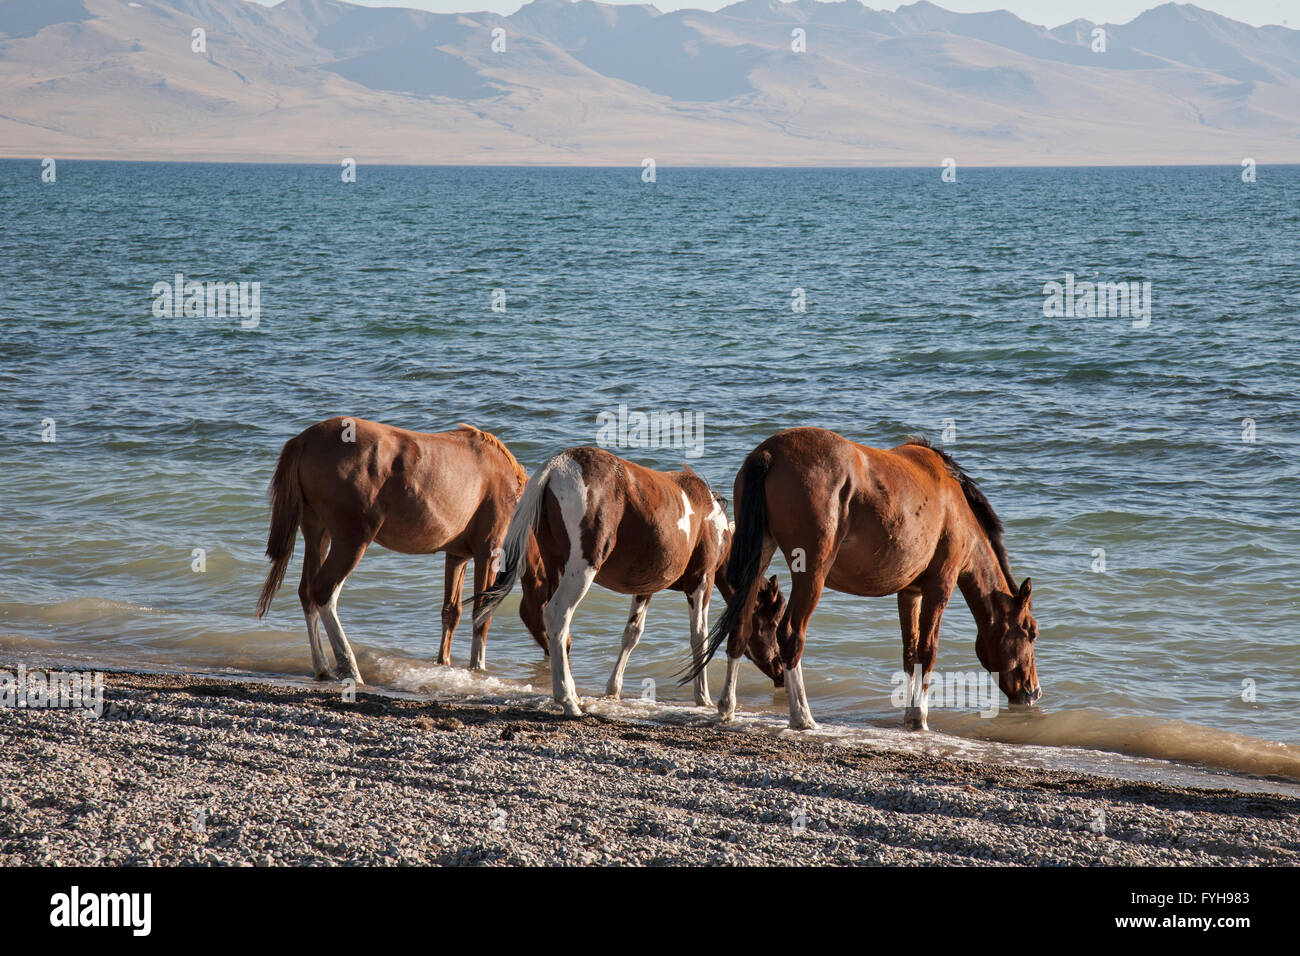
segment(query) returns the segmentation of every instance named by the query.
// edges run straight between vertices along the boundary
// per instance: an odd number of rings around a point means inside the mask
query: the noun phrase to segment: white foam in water
[[[436,665],[410,665],[389,657],[375,656],[370,659],[380,670],[381,675],[394,674],[385,678],[386,685],[403,692],[430,696],[470,697],[492,702],[505,702],[508,698],[532,694],[532,685],[505,680],[459,667]]]

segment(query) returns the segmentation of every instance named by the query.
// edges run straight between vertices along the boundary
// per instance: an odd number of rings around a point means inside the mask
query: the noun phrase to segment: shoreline
[[[349,703],[334,685],[311,686],[203,675],[106,672],[105,714],[96,720],[66,711],[11,709],[0,712],[0,863],[7,865],[330,865],[334,864],[679,865],[847,865],[862,864],[1235,865],[1300,863],[1300,797],[1142,782],[1077,772],[989,764],[943,756],[750,734],[716,726],[649,723],[598,716],[566,721],[544,705],[421,698],[360,690]]]

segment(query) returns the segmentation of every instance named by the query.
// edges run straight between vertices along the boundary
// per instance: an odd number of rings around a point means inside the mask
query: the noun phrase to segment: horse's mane
[[[526,485],[528,478],[526,471],[500,439],[491,434],[466,423],[459,423],[457,427],[480,437],[503,453],[513,468],[521,489]]]
[[[1004,526],[990,503],[974,481],[958,464],[951,455],[922,436],[912,436],[904,444],[924,447],[932,451],[940,457],[951,476],[958,481],[968,504],[989,541],[999,565],[1005,577],[1008,588],[1015,592],[1014,580],[1004,542]]]

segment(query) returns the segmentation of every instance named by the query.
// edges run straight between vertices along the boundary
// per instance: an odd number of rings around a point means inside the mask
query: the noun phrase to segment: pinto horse
[[[337,616],[338,593],[372,541],[406,555],[446,552],[446,579],[439,664],[450,664],[452,635],[460,619],[463,583],[468,562],[473,557],[475,592],[482,592],[492,583],[494,562],[514,508],[527,482],[526,472],[499,439],[467,424],[443,433],[420,433],[361,419],[335,417],[312,426],[284,444],[269,490],[272,510],[266,553],[272,564],[257,604],[257,617],[263,617],[281,583],[301,526],[305,548],[299,595],[306,620],[314,673],[318,681],[333,676],[362,681],[356,660]],[[524,558],[529,567],[519,614],[537,642],[547,651],[541,611],[545,599],[537,572],[541,557],[530,541]],[[471,658],[472,668],[483,669],[489,617],[475,620]],[[329,670],[318,631],[323,621],[337,666]]]
[[[544,629],[552,649],[551,670],[554,697],[570,718],[583,715],[569,665],[569,629],[574,611],[593,583],[633,597],[618,659],[606,687],[607,696],[619,696],[627,659],[643,633],[647,606],[653,594],[668,589],[685,592],[689,606],[691,643],[696,660],[702,661],[708,629],[707,616],[712,589],[717,583],[726,599],[731,593],[719,575],[730,545],[731,531],[723,500],[689,467],[679,472],[658,472],[625,460],[601,448],[574,447],[551,459],[532,476],[509,524],[501,574],[475,612],[475,621],[484,620],[511,589],[529,536],[535,533],[551,597],[544,610]],[[694,676],[694,700],[699,707],[710,704],[703,666]],[[758,647],[771,647],[770,642],[757,641]]]
[[[1038,627],[1031,610],[1031,580],[1015,586],[1003,540],[1003,526],[984,495],[948,454],[917,438],[888,451],[866,447],[821,428],[803,427],[782,431],[763,442],[747,457],[735,481],[736,528],[726,577],[734,594],[711,634],[706,662],[726,639],[728,664],[718,715],[725,722],[735,714],[736,668],[748,642],[772,640],[785,670],[792,729],[814,728],[800,665],[809,621],[824,587],[859,596],[897,595],[909,694],[904,726],[926,730],[927,699],[942,615],[954,589],[960,588],[977,624],[976,653],[985,669],[998,674],[1001,689],[1013,704],[1031,704],[1042,696],[1033,655]],[[788,605],[759,599],[759,581],[778,546],[794,571]],[[775,627],[749,624],[752,617],[780,617]],[[697,660],[686,679],[704,665]]]

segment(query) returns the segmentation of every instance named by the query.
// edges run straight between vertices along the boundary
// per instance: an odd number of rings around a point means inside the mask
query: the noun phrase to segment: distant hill
[[[1004,11],[961,15],[924,1],[888,13],[844,2],[742,0],[715,13],[687,10],[662,14],[654,6],[535,0],[507,18],[491,13],[435,14],[405,9],[360,7],[331,0],[287,0],[272,8],[234,0],[0,0],[0,155],[123,158],[397,162],[639,165],[644,156],[663,164],[805,164],[936,165],[946,156],[965,164],[1220,163],[1300,162],[1300,31],[1243,24],[1190,5],[1165,3],[1122,25],[1104,24],[1106,51],[1092,51],[1094,24],[1080,20],[1049,31]],[[206,53],[191,50],[194,28],[205,30]],[[806,34],[806,52],[791,51],[796,27]],[[493,30],[504,30],[505,52],[493,52]]]

